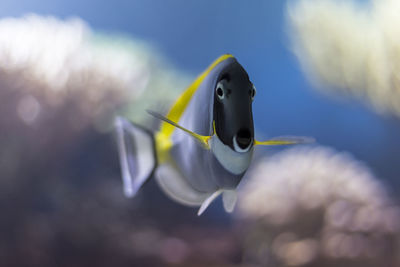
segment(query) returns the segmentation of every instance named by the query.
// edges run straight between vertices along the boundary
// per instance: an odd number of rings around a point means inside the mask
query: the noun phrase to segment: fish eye
[[[256,94],[256,89],[254,85],[253,86],[253,87],[251,91],[251,98],[253,101]]]
[[[220,83],[219,82],[216,89],[216,93],[219,99],[222,100],[224,98],[224,94],[223,85]]]

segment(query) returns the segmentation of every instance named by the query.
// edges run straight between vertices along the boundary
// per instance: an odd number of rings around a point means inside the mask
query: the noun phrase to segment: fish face
[[[254,129],[252,111],[252,104],[255,94],[255,88],[249,79],[248,75],[241,65],[235,61],[223,70],[217,80],[214,92],[214,114],[215,130],[216,134],[222,143],[229,147],[233,150],[240,153],[244,153],[250,150],[254,144]]]

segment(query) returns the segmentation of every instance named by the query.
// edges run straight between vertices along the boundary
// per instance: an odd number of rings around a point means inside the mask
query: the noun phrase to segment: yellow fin
[[[191,99],[194,94],[202,82],[207,76],[218,64],[227,59],[234,56],[229,54],[224,54],[217,59],[185,90],[178,98],[168,113],[166,117],[167,118],[173,121],[178,122],[183,113]],[[162,123],[160,130],[168,139],[171,136],[174,130],[170,123]]]
[[[212,124],[213,126],[213,134],[211,135],[215,135],[216,133],[215,125],[215,121],[214,119]]]
[[[173,126],[182,130],[190,135],[194,138],[202,145],[207,149],[210,149],[208,142],[211,137],[212,136],[206,136],[200,135],[189,130],[183,127],[167,118],[156,112],[149,110],[147,110],[148,113],[153,116]]]
[[[280,137],[276,137],[269,140],[263,141],[257,141],[256,139],[254,145],[267,145],[265,146],[272,145],[287,145],[302,144],[311,143],[315,142],[314,138],[308,137],[285,136]]]

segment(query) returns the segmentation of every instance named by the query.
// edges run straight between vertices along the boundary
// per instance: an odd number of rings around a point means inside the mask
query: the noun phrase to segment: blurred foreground
[[[0,21],[0,37],[11,30],[13,38],[0,38],[0,126],[2,130],[0,137],[0,206],[3,214],[0,218],[0,266],[231,266],[400,266],[400,213],[398,205],[383,186],[366,166],[349,156],[321,146],[295,148],[267,158],[259,159],[241,187],[237,210],[232,216],[224,214],[218,202],[201,217],[196,217],[196,209],[183,207],[167,199],[151,180],[135,199],[123,198],[116,148],[110,126],[113,116],[118,112],[126,114],[137,121],[141,120],[150,128],[156,124],[141,111],[144,106],[157,106],[162,109],[167,107],[189,80],[186,75],[172,69],[144,44],[127,38],[119,39],[93,33],[87,25],[79,20],[62,21],[52,18],[30,16],[20,19],[5,19]]]

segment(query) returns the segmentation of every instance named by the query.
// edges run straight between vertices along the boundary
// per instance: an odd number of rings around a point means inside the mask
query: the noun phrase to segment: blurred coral
[[[188,80],[186,75],[173,70],[157,52],[144,42],[117,35],[104,34],[93,32],[86,23],[79,19],[75,18],[64,21],[51,17],[43,17],[35,15],[30,15],[20,18],[6,18],[0,20],[0,70],[1,80],[7,88],[12,88],[13,94],[20,94],[17,104],[18,114],[22,121],[30,125],[41,118],[47,107],[51,111],[64,109],[72,101],[80,116],[68,119],[71,126],[79,128],[84,125],[86,120],[93,120],[103,113],[113,111],[122,104],[126,104],[136,101],[136,106],[144,102],[149,105],[159,102],[165,103],[174,99],[176,94],[184,88]],[[134,113],[132,117],[139,117]],[[146,101],[139,99],[145,97]]]
[[[399,14],[400,2],[396,0],[372,0],[372,4],[361,1],[309,0],[299,0],[288,3],[287,18],[291,40],[292,48],[306,74],[321,90],[331,89],[330,92],[350,94],[368,100],[379,111],[389,111],[400,117],[400,26],[400,18]]]
[[[243,225],[246,229],[244,261],[256,263],[266,266],[398,266],[400,262],[398,255],[400,251],[400,209],[390,198],[386,190],[363,164],[344,153],[338,153],[326,147],[301,147],[284,151],[268,159],[260,160],[249,174],[247,181],[241,189],[237,216],[244,221]]]
[[[82,138],[82,134],[94,124],[98,130],[105,131],[110,130],[111,121],[116,112],[129,112],[128,117],[145,120],[144,102],[147,106],[168,104],[178,92],[183,89],[187,79],[186,75],[173,70],[157,52],[144,42],[118,36],[93,33],[86,23],[77,18],[64,21],[51,17],[41,17],[34,14],[20,18],[6,18],[0,20],[0,100],[0,124],[4,134],[0,140],[2,159],[9,161],[1,168],[10,176],[20,176],[16,173],[26,170],[22,166],[29,164],[36,165],[40,163],[47,167],[49,161],[54,160],[70,149]]]

